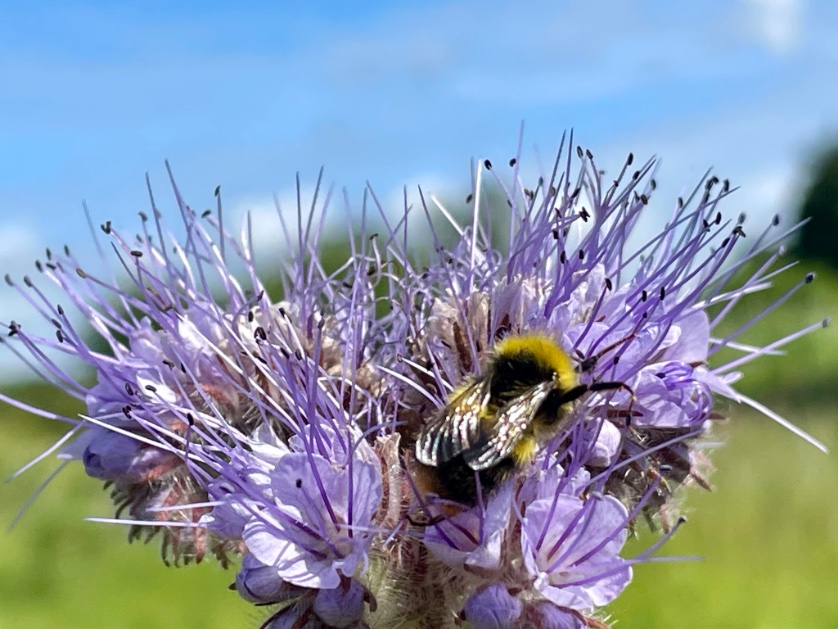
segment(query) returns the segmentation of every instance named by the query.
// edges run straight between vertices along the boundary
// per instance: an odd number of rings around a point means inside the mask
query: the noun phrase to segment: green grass
[[[838,626],[838,603],[834,594],[838,580],[838,458],[822,454],[768,420],[731,407],[732,420],[719,428],[728,443],[714,454],[716,491],[709,493],[694,488],[685,498],[689,521],[659,554],[703,557],[702,561],[648,564],[637,567],[633,583],[610,608],[618,627],[789,627]],[[0,530],[0,627],[214,627],[257,626],[266,615],[227,589],[235,574],[209,562],[197,566],[166,568],[159,559],[158,543],[127,545],[125,528],[86,522],[84,516],[112,516],[112,506],[97,481],[85,477],[80,465],[72,465],[59,475],[10,533]],[[838,379],[838,326],[796,341],[787,357],[768,357],[747,367],[747,377],[737,386],[746,393],[786,405],[785,414],[821,439],[834,451],[838,450],[838,421],[833,383]],[[765,342],[838,310],[838,274],[822,268],[817,282],[756,327],[752,342]],[[6,477],[59,437],[62,428],[0,406],[0,476]],[[0,525],[8,524],[55,463],[51,460],[13,482],[0,485]],[[47,388],[22,387],[12,395],[35,396],[38,404],[73,412],[64,399]],[[726,324],[731,331],[757,314],[771,296],[747,299],[737,317]],[[639,553],[656,538],[648,533],[630,542],[628,555]],[[796,280],[789,274],[781,281],[787,285]]]
[[[732,420],[721,428],[728,438],[726,445],[715,452],[713,458],[718,471],[712,476],[716,489],[712,492],[689,490],[684,511],[689,519],[660,555],[701,556],[700,561],[639,565],[632,584],[610,608],[619,627],[813,627],[838,626],[838,600],[835,596],[838,571],[838,503],[834,500],[838,479],[838,458],[824,455],[763,417],[734,411]],[[838,446],[838,424],[835,409],[803,409],[796,413],[788,413],[835,451]],[[642,551],[653,538],[647,533],[628,545],[636,553]]]
[[[696,489],[688,492],[685,510],[690,520],[660,554],[704,557],[701,561],[639,565],[632,585],[610,608],[618,627],[789,627],[838,626],[838,603],[834,595],[838,565],[838,501],[834,500],[838,479],[838,458],[822,454],[765,419],[732,409],[734,419],[721,427],[728,444],[714,452],[716,491],[709,493]],[[156,543],[127,545],[122,527],[85,522],[87,515],[110,516],[113,510],[97,482],[84,476],[80,465],[71,465],[44,491],[14,530],[0,534],[0,626],[31,627],[207,627],[257,626],[264,615],[227,589],[235,574],[211,563],[170,569],[161,564]],[[1,473],[6,476],[42,449],[57,432],[45,422],[4,413]],[[47,472],[44,466],[0,488],[2,522],[8,523]],[[833,409],[805,409],[789,414],[835,450],[838,446],[838,423]],[[637,554],[655,538],[648,534],[630,542],[629,554]]]
[[[43,492],[12,531],[0,530],[0,627],[216,627],[257,626],[262,615],[226,587],[234,580],[235,570],[225,571],[212,562],[177,568],[166,568],[160,559],[158,542],[127,544],[125,527],[86,522],[85,516],[113,517],[113,507],[98,481],[86,477],[81,464],[69,465]],[[3,413],[0,473],[5,478],[52,441],[43,420],[17,418]],[[0,487],[0,521],[5,527],[53,466],[53,460]]]

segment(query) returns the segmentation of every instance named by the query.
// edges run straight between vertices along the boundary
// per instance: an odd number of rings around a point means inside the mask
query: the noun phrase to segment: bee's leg
[[[439,515],[431,517],[425,516],[421,519],[414,519],[412,515],[408,514],[405,517],[409,524],[416,527],[423,528],[434,526],[447,519],[445,515]]]

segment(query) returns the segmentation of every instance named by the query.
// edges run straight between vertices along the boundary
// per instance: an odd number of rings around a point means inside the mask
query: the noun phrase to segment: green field
[[[838,626],[838,601],[834,595],[838,579],[838,502],[832,502],[838,482],[838,457],[824,455],[767,420],[747,413],[737,413],[722,429],[729,441],[715,453],[714,493],[696,489],[688,493],[685,510],[690,519],[660,554],[704,557],[701,561],[641,565],[636,571],[633,583],[611,608],[618,627],[786,627]],[[198,566],[167,568],[160,561],[155,543],[127,545],[123,528],[83,521],[88,514],[109,517],[112,511],[105,493],[75,465],[65,469],[37,500],[14,530],[0,533],[0,627],[214,627],[257,626],[262,616],[227,588],[235,574],[209,562]],[[0,471],[5,477],[46,445],[56,433],[37,420],[5,416]],[[0,487],[3,521],[7,523],[45,475],[46,466]],[[834,409],[802,409],[794,416],[834,451],[838,448],[838,423]],[[632,554],[641,551],[653,538],[647,534],[630,544]]]
[[[838,627],[838,537],[838,456],[823,454],[765,418],[735,407],[729,409],[732,419],[718,427],[727,444],[714,453],[716,490],[710,493],[697,488],[687,493],[684,511],[690,519],[660,555],[703,557],[700,561],[639,565],[632,584],[610,608],[616,627]],[[99,482],[86,477],[78,464],[66,468],[38,499],[11,533],[0,530],[0,627],[216,627],[257,626],[266,615],[227,590],[235,575],[210,562],[197,566],[166,568],[160,560],[156,543],[127,545],[125,528],[83,521],[84,516],[112,517],[111,505]],[[833,383],[838,382],[838,329],[832,327],[795,342],[788,357],[769,357],[754,364],[739,389],[769,403],[838,452],[838,402]],[[29,418],[0,404],[0,476],[6,477],[56,440],[62,428],[36,418]],[[826,269],[813,291],[803,292],[778,313],[761,322],[756,336],[746,337],[745,342],[762,343],[838,311],[838,277]],[[10,483],[0,485],[0,523],[6,525],[53,468],[51,460]],[[55,409],[62,407],[63,399],[48,389],[23,386],[14,393]],[[648,533],[630,543],[628,556],[639,553],[655,539]],[[757,300],[728,326],[732,329],[761,310]],[[788,275],[788,281],[797,281],[803,272]]]

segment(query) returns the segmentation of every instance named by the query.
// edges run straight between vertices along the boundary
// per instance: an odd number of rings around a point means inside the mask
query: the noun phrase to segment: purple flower
[[[99,428],[91,428],[86,433],[88,444],[84,451],[82,458],[87,474],[92,477],[119,483],[139,483],[152,481],[182,465],[182,459],[174,453],[145,444],[134,436]]]
[[[513,626],[520,617],[523,610],[523,604],[518,598],[510,594],[506,586],[496,582],[479,590],[469,598],[464,607],[464,617],[474,629],[503,629]]]
[[[424,535],[424,543],[432,554],[441,561],[452,567],[470,566],[488,569],[497,569],[501,561],[502,547],[505,541],[507,530],[511,523],[512,501],[513,497],[511,484],[507,484],[489,497],[485,510],[478,506],[444,518],[432,526],[426,527]]]
[[[241,567],[236,577],[236,589],[244,599],[254,603],[283,603],[296,598],[302,598],[308,593],[306,589],[286,582],[279,579],[275,568],[261,563],[250,553],[243,557]]]
[[[592,611],[612,601],[631,582],[632,572],[629,563],[619,556],[627,536],[628,512],[618,500],[610,496],[596,497],[583,500],[575,496],[559,494],[551,498],[543,498],[528,504],[522,522],[522,550],[527,570],[535,580],[534,587],[547,599],[560,606],[581,611]]]
[[[167,232],[157,208],[137,242],[125,240],[107,223],[101,228],[118,254],[128,281],[83,268],[69,251],[38,266],[107,344],[105,352],[91,348],[64,309],[49,302],[28,278],[18,288],[56,329],[56,340],[33,337],[19,324],[9,323],[10,334],[39,372],[88,405],[82,418],[57,417],[72,429],[59,457],[82,460],[89,475],[110,482],[117,512],[132,525],[132,538],[162,529],[165,557],[200,560],[208,551],[226,564],[229,555],[242,559],[235,586],[242,597],[259,605],[277,605],[263,627],[456,626],[465,621],[476,627],[578,627],[591,622],[631,582],[633,566],[659,547],[632,559],[621,556],[627,535],[642,515],[672,535],[673,491],[682,484],[708,485],[701,443],[720,416],[714,409],[719,396],[749,404],[820,446],[777,415],[734,390],[740,367],[819,326],[815,325],[758,349],[717,331],[726,314],[749,294],[767,287],[776,253],[739,286],[731,281],[745,265],[785,236],[773,222],[739,261],[732,253],[746,237],[741,220],[726,220],[719,210],[730,186],[710,177],[676,205],[658,234],[634,247],[634,230],[654,190],[653,161],[633,170],[633,156],[612,176],[603,174],[588,153],[562,150],[554,167],[525,188],[518,158],[507,176],[486,161],[478,171],[472,217],[462,226],[440,208],[458,236],[445,245],[423,197],[429,254],[420,266],[410,244],[425,235],[407,215],[394,223],[382,207],[379,233],[370,233],[366,204],[346,262],[333,272],[325,269],[319,250],[330,193],[310,216],[286,232],[287,262],[279,273],[285,295],[273,302],[256,274],[251,247],[232,240],[211,215],[199,218],[176,196],[186,234],[183,242]],[[476,501],[458,503],[436,493],[439,469],[416,462],[414,443],[425,422],[484,373],[500,340],[525,333],[539,335],[563,349],[576,371],[563,375],[582,395],[551,421],[534,413],[517,415],[533,438],[522,456],[501,458],[504,472],[483,487],[468,468],[458,479],[474,485]],[[97,375],[91,387],[53,363],[47,350],[61,350],[79,359]],[[487,403],[484,396],[471,416],[483,432],[516,400]],[[481,181],[488,171],[506,199],[485,201]],[[725,364],[713,364],[714,354],[725,347],[743,354]],[[547,415],[548,383],[541,382],[538,412]]]
[[[305,453],[291,453],[281,459],[272,472],[271,492],[274,503],[252,518],[244,528],[243,539],[249,550],[260,562],[276,568],[278,576],[291,583],[305,587],[334,588],[338,586],[341,575],[352,576],[358,568],[363,568],[372,537],[371,519],[382,497],[380,473],[375,463],[358,460],[342,468],[336,467],[325,458]]]
[[[313,604],[314,613],[329,627],[355,627],[361,621],[368,598],[368,593],[366,589],[359,581],[352,579],[345,579],[340,585],[331,589],[320,589],[315,596]]]

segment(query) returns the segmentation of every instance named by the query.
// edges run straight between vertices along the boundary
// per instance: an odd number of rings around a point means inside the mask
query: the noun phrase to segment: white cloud
[[[33,252],[40,243],[35,230],[29,226],[19,222],[6,221],[0,223],[0,241],[2,245],[0,249],[0,269],[4,273],[13,273],[25,265],[29,269],[31,265]]]
[[[803,35],[803,24],[804,0],[744,0],[747,23],[754,37],[773,53],[780,55],[786,54],[797,48]]]

